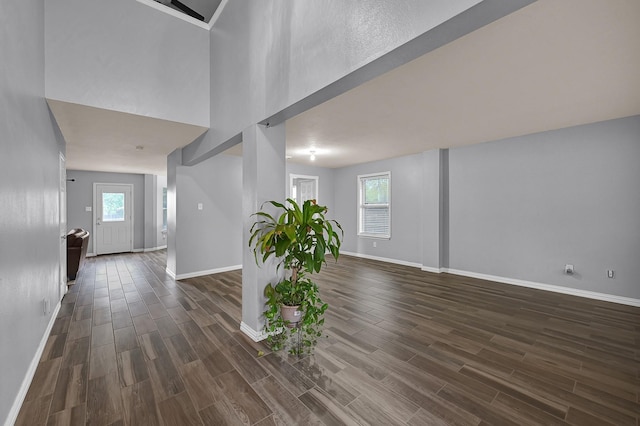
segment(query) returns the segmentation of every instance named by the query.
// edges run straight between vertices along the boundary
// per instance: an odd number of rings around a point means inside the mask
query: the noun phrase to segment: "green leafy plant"
[[[290,352],[298,355],[311,350],[316,345],[324,320],[323,316],[328,306],[320,297],[318,285],[306,276],[320,272],[323,264],[326,264],[326,253],[329,252],[337,261],[343,233],[342,228],[338,222],[325,218],[327,207],[316,204],[315,200],[307,200],[300,207],[293,199],[287,199],[286,204],[273,201],[267,201],[277,210],[274,215],[261,211],[254,214],[257,218],[250,230],[251,235],[249,244],[253,249],[257,263],[273,257],[277,259],[277,268],[285,268],[285,278],[275,284],[270,283],[265,287],[266,307],[264,313],[266,321],[265,331],[268,335],[268,342],[273,350],[279,350],[283,348],[288,338],[292,335],[298,343],[291,348]],[[298,306],[302,318],[296,323],[292,323],[282,317],[281,305]]]

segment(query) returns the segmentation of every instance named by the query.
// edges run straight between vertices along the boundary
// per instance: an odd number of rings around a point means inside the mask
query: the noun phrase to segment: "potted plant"
[[[261,211],[254,214],[257,218],[250,230],[251,236],[248,244],[253,248],[257,263],[259,258],[264,262],[272,256],[277,260],[277,269],[284,268],[284,278],[274,284],[270,283],[265,287],[266,307],[264,313],[266,321],[265,330],[268,335],[268,342],[273,350],[282,349],[289,335],[296,335],[298,343],[289,351],[298,355],[312,349],[321,335],[321,328],[324,323],[323,315],[328,306],[320,297],[318,286],[307,275],[320,272],[328,251],[337,261],[343,233],[342,228],[337,221],[324,218],[328,207],[318,205],[315,200],[307,200],[300,206],[292,199],[287,199],[286,204],[273,201],[267,201],[277,210],[274,215]]]

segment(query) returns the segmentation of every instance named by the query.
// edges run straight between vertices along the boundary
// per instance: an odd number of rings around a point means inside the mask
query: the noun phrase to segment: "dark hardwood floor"
[[[456,276],[423,272],[418,269],[343,256],[337,265],[330,263],[317,279],[325,300],[331,304],[325,327],[327,338],[321,340],[314,355],[301,359],[269,351],[262,343],[254,343],[239,331],[241,316],[241,272],[237,271],[174,282],[164,271],[165,252],[90,258],[64,300],[16,424],[23,425],[245,425],[368,424],[391,425],[640,425],[640,308],[636,308]]]

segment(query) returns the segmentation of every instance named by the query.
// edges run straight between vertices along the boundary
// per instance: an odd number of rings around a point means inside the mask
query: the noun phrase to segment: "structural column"
[[[180,148],[173,151],[167,158],[167,248],[167,264],[166,268],[168,273],[174,277],[177,273],[177,263],[176,242],[177,236],[176,232],[177,226],[177,168],[182,165],[182,149]]]
[[[437,149],[423,152],[423,166],[422,217],[422,269],[431,272],[440,272],[449,268],[449,170],[448,149]]]
[[[253,125],[243,131],[243,202],[242,206],[243,218],[243,262],[242,285],[242,317],[241,330],[255,341],[263,340],[266,336],[262,332],[264,325],[264,319],[263,315],[265,299],[263,293],[265,286],[270,282],[275,283],[277,279],[275,266],[275,262],[271,261],[267,264],[257,265],[252,249],[248,245],[250,234],[250,229],[255,220],[253,214],[259,210],[269,211],[269,206],[262,206],[266,201],[275,200],[280,202],[284,201],[286,189],[285,161],[285,123],[269,127],[258,125]]]

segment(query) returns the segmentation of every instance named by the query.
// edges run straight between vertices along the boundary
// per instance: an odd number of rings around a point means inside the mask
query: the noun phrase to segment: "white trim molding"
[[[176,274],[171,270],[167,267],[166,266],[165,272],[169,275],[171,279],[175,280],[176,278]]]
[[[352,252],[341,251],[339,255],[345,255],[350,256],[372,260],[384,262],[397,264],[405,266],[418,268],[422,268],[422,264],[411,262],[395,259],[381,257]]]
[[[197,277],[225,272],[242,269],[242,265],[233,265],[231,266],[213,269],[194,272],[190,273],[180,274],[174,275],[174,279],[179,280]]]
[[[145,248],[141,251],[146,252],[151,252],[166,249],[167,247],[167,245],[163,245],[161,246],[149,248]]]
[[[417,267],[426,272],[439,274],[446,273],[497,282],[507,284],[564,294],[632,306],[636,307],[640,307],[640,299],[636,299],[627,297],[608,294],[591,291],[572,288],[529,281],[504,277],[472,272],[448,268],[439,268],[421,265],[416,263],[393,259],[386,258],[351,252],[342,251],[340,254],[384,262],[398,264],[411,267]]]
[[[535,289],[565,294],[592,299],[615,303],[632,306],[640,307],[640,299],[637,299],[614,295],[566,287],[540,283],[516,279],[471,272],[453,269],[443,268],[442,272],[463,276],[498,282],[508,284]]]
[[[241,331],[249,337],[255,342],[259,342],[267,338],[268,334],[263,331],[264,330],[257,331],[253,329],[244,322],[241,322],[240,329]]]
[[[443,270],[442,268],[438,268],[427,266],[422,265],[421,268],[421,270],[427,272],[436,273],[438,274],[443,272]]]
[[[18,415],[33,379],[43,353],[50,334],[58,315],[62,301],[61,299],[52,313],[50,320],[43,335],[39,345],[33,357],[23,380],[21,386],[8,415],[5,422],[5,426],[13,425],[17,419]]]

